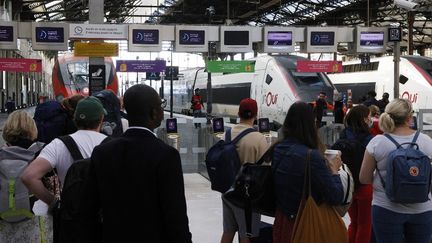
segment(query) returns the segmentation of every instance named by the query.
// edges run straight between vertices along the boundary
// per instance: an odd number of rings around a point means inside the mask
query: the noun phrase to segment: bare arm
[[[366,150],[364,154],[364,156],[361,168],[359,175],[359,179],[362,184],[372,184],[373,182],[373,174],[376,166],[376,162],[373,156]]]
[[[21,179],[23,183],[29,190],[32,193],[39,199],[46,203],[46,204],[51,205],[54,201],[54,195],[46,189],[41,180],[44,175],[53,169],[50,163],[45,158],[37,157],[34,161],[30,163],[28,167],[26,168],[21,176]]]

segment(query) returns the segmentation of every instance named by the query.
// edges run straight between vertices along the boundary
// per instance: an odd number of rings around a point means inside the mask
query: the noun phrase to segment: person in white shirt
[[[74,161],[65,144],[60,139],[56,138],[43,149],[39,155],[24,171],[21,177],[22,181],[33,194],[48,205],[53,205],[55,202],[55,196],[43,185],[42,178],[47,173],[56,168],[61,186],[62,185],[68,169]],[[88,97],[79,101],[74,114],[74,121],[78,129],[78,131],[70,135],[78,146],[83,158],[89,158],[95,146],[99,145],[106,137],[103,133],[99,133],[104,116],[106,112],[101,103],[96,97]]]

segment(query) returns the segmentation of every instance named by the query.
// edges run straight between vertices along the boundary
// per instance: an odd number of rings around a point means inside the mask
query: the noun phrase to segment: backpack
[[[50,143],[53,139],[66,134],[66,124],[67,114],[59,102],[52,100],[40,104],[36,107],[33,119],[34,119],[37,127],[38,132],[38,136],[37,140],[46,144]]]
[[[27,149],[15,146],[5,147],[0,150],[0,218],[5,221],[10,223],[19,222],[33,217],[32,208],[32,199],[27,188],[20,179],[22,173],[28,165],[34,158],[36,153],[42,149],[42,143],[36,142]]]
[[[82,242],[77,238],[79,237],[80,227],[78,213],[79,206],[81,199],[81,193],[84,189],[88,172],[90,167],[90,158],[83,159],[83,157],[76,143],[71,136],[63,136],[59,138],[67,147],[74,161],[67,171],[60,196],[60,201],[55,209],[53,226],[54,236],[54,242],[59,242],[63,243],[72,242]],[[102,141],[101,144],[108,140],[110,138],[108,137]]]
[[[345,129],[346,138],[341,138],[336,141],[331,147],[331,149],[338,150],[342,151],[341,157],[342,161],[346,164],[353,177],[354,181],[354,187],[355,189],[361,184],[359,180],[359,175],[361,166],[363,159],[364,154],[366,147],[365,141],[369,142],[371,136],[365,137],[362,142],[354,136],[351,131]]]
[[[103,90],[98,92],[93,95],[100,100],[103,106],[107,113],[104,117],[103,124],[102,122],[101,132],[107,135],[116,137],[120,136],[123,132],[122,123],[121,121],[120,102],[116,95],[112,91],[108,90]]]
[[[426,202],[429,198],[431,179],[431,162],[428,156],[421,152],[416,141],[420,133],[417,131],[411,143],[404,143],[400,144],[388,134],[383,134],[396,145],[396,149],[390,152],[387,158],[386,172],[387,172],[385,179],[382,176],[377,167],[376,168],[387,197],[393,202],[398,203],[419,203]],[[401,146],[406,144],[409,145],[405,148]]]
[[[241,164],[239,156],[236,149],[236,143],[247,134],[256,130],[252,128],[248,128],[241,132],[235,139],[231,141],[231,129],[227,129],[225,136],[225,140],[220,140],[209,149],[205,159],[208,174],[210,179],[211,185],[211,189],[219,192],[224,193],[231,187],[240,168]]]

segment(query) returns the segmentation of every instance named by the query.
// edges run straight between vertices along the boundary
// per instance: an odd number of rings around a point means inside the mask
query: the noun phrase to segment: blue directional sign
[[[36,41],[38,42],[51,43],[63,43],[65,38],[64,37],[64,28],[60,27],[36,27]]]
[[[151,29],[133,29],[133,44],[148,44],[155,45],[159,44],[159,30]]]

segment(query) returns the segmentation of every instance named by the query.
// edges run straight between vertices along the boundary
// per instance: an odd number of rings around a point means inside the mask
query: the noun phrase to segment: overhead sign
[[[7,58],[0,58],[0,71],[24,72],[41,72],[42,70],[42,60],[40,59],[27,59]]]
[[[128,34],[129,38],[128,39],[128,51],[138,51],[136,52],[154,51],[158,52],[162,50],[162,32],[160,26],[150,25],[137,25],[131,24],[133,25],[129,25]]]
[[[295,50],[294,36],[295,30],[294,28],[282,27],[264,27],[264,52],[269,53],[274,52],[281,53],[285,53],[294,52]]]
[[[167,66],[165,70],[165,79],[169,80],[170,79],[172,78],[174,80],[178,80],[179,71],[179,67],[177,66]]]
[[[149,80],[161,80],[160,72],[146,72],[146,79]]]
[[[364,65],[369,65],[370,63],[370,56],[368,54],[364,54],[359,56],[361,60],[361,64]]]
[[[166,61],[164,60],[157,60],[153,61],[145,60],[117,60],[116,63],[116,70],[119,72],[164,72],[166,68]]]
[[[207,72],[214,73],[239,73],[250,72],[254,72],[254,69],[255,61],[208,61],[206,66],[207,70]]]
[[[18,34],[17,23],[15,22],[0,22],[0,49],[3,50],[16,50],[18,49],[17,42]]]
[[[184,26],[178,25],[180,26],[176,26],[176,35],[175,50],[178,52],[208,52],[208,28],[205,26]]]
[[[104,90],[106,84],[105,65],[89,65],[89,95],[93,94],[100,91]]]
[[[303,52],[312,53],[316,52],[320,53],[324,53],[337,52],[338,28],[336,27],[307,27],[305,33],[306,35],[305,42],[301,43],[301,51]]]
[[[252,40],[251,31],[247,29],[245,30],[244,26],[220,26],[220,43],[219,52],[237,52],[235,53],[244,52],[252,52]]]
[[[388,28],[388,41],[391,42],[398,42],[402,41],[402,28],[400,27],[392,27]]]
[[[297,63],[297,72],[333,72],[331,73],[338,72],[342,72],[342,62],[336,61],[316,61],[302,60],[298,60]]]
[[[98,57],[107,57],[118,56],[118,44],[116,43],[93,42],[92,43],[75,42],[74,45],[74,55],[77,56]]]
[[[70,39],[94,39],[115,40],[124,40],[128,39],[128,25],[104,24],[69,24],[70,32]]]
[[[68,38],[69,32],[68,25],[63,23],[58,23],[36,22],[32,22],[32,46],[33,50],[57,50],[59,51],[68,50]]]
[[[355,36],[354,35],[355,42],[353,43],[355,47],[354,51],[358,53],[384,53],[386,50],[387,37],[386,33],[387,29],[383,27],[356,27]],[[350,49],[352,49],[351,46],[353,45],[349,45]]]

